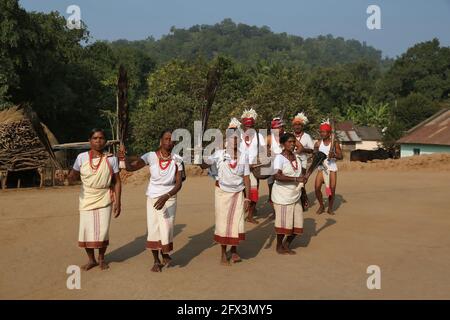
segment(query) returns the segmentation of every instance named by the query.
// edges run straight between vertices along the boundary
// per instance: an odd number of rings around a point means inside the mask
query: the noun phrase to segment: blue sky
[[[429,1],[411,0],[292,0],[124,0],[20,0],[21,5],[28,11],[40,11],[45,12],[58,11],[67,18],[66,8],[72,4],[80,6],[82,20],[86,23],[94,40],[113,40],[120,39],[137,40],[153,36],[158,39],[162,35],[168,33],[171,26],[182,27],[189,27],[195,24],[213,24],[221,21],[225,18],[231,18],[235,21],[258,26],[267,25],[275,32],[285,32],[305,37],[313,37],[323,34],[330,34],[348,39],[357,39],[382,50],[385,56],[394,57],[403,53],[409,47],[418,42],[426,41],[435,37],[439,39],[442,45],[450,46],[450,0],[433,0]],[[367,16],[366,9],[371,3],[381,7],[381,30],[369,30],[366,25]]]

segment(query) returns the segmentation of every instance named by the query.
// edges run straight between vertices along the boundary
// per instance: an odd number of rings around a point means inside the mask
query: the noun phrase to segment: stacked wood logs
[[[23,118],[12,122],[11,121],[0,123],[0,170],[17,171],[33,169],[45,166],[45,165],[49,158],[49,155],[38,137],[32,127],[31,121],[27,118]]]

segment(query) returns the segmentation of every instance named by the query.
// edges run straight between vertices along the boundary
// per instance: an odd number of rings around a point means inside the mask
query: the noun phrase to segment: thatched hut
[[[26,106],[15,106],[0,112],[0,176],[2,189],[9,187],[34,186],[42,186],[49,183],[54,184],[55,171],[61,168],[57,159],[57,155],[53,151],[51,145],[59,143],[55,137],[45,125],[40,122],[35,112]]]

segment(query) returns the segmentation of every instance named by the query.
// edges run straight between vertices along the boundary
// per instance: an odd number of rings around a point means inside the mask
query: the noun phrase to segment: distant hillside
[[[230,19],[226,19],[214,25],[196,25],[186,29],[171,28],[170,33],[157,40],[150,38],[138,41],[117,40],[112,43],[113,47],[129,46],[143,50],[159,63],[163,63],[175,58],[180,58],[190,60],[200,56],[209,59],[218,53],[227,55],[244,64],[253,64],[259,60],[285,64],[302,64],[306,66],[329,66],[346,63],[350,63],[362,60],[374,62],[383,66],[390,61],[383,60],[381,51],[356,40],[346,40],[340,37],[335,38],[331,35],[321,36],[314,38],[304,38],[284,33],[273,33],[268,26],[258,27],[240,23],[236,24]]]

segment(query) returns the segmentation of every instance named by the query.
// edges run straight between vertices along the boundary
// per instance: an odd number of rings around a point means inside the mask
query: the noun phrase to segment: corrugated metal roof
[[[382,139],[382,135],[378,128],[374,127],[364,126],[356,126],[356,130],[358,134],[361,138],[363,140],[377,141],[381,141]]]
[[[336,130],[344,131],[348,131],[355,130],[353,122],[350,120],[345,120],[347,121],[343,121],[336,124]]]
[[[344,142],[358,142],[362,141],[361,139],[355,131],[351,130],[352,131],[336,130],[336,133],[339,141]]]
[[[350,142],[371,141],[382,141],[382,135],[379,129],[375,127],[363,126],[356,126],[351,120],[347,120],[336,124],[336,131],[338,134],[339,140],[343,142]]]
[[[445,145],[450,145],[450,109],[442,109],[434,115],[409,130],[405,135],[396,142],[402,144],[422,144]]]

